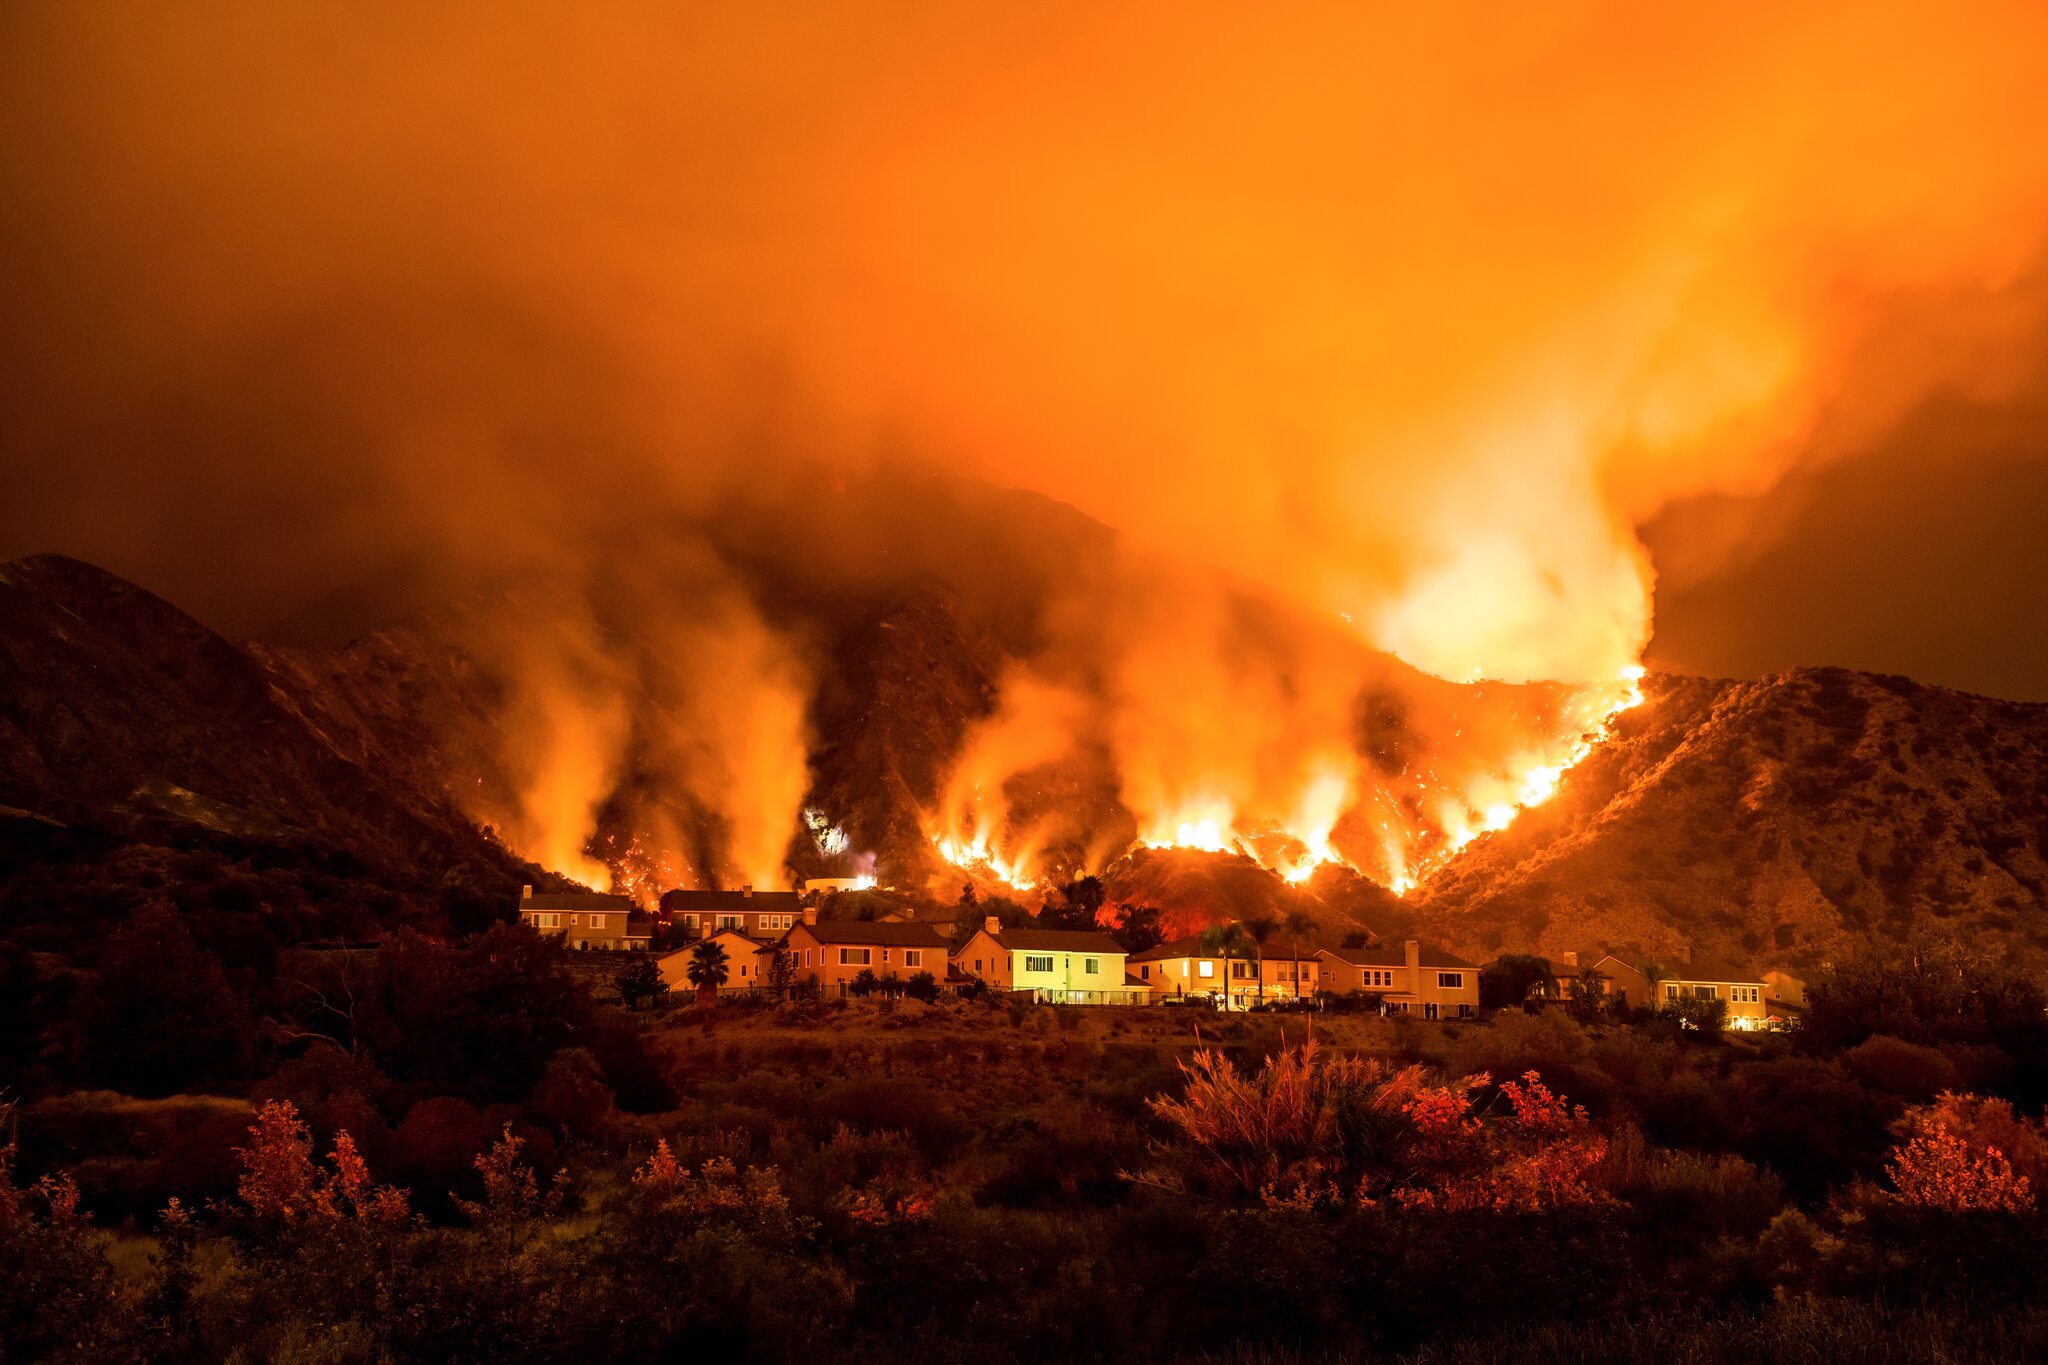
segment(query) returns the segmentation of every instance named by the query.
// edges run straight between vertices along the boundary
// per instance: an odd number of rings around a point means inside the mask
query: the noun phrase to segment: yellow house
[[[572,948],[602,950],[646,949],[648,936],[633,931],[634,902],[628,896],[587,893],[535,893],[530,885],[523,889],[518,911],[521,922],[543,934],[563,938]]]
[[[815,984],[828,995],[844,994],[845,987],[864,971],[872,971],[877,978],[895,977],[905,981],[923,971],[942,981],[947,977],[948,957],[946,940],[929,924],[909,922],[818,921],[815,907],[806,909],[786,939],[795,983]]]
[[[1142,1004],[1150,994],[1142,981],[1134,986],[1127,981],[1125,950],[1110,937],[1098,932],[1005,927],[997,917],[989,917],[967,942],[951,955],[951,965],[962,975],[987,982],[994,989],[1032,992],[1045,1003],[1100,1004]]]
[[[751,989],[765,986],[766,959],[760,943],[734,930],[724,930],[661,957],[658,962],[664,979],[672,990],[678,993],[694,992],[697,988],[689,982],[687,974],[694,952],[701,942],[716,942],[725,952],[725,967],[719,990]]]
[[[1617,995],[1629,1004],[1661,1009],[1681,999],[1721,1000],[1726,1006],[1728,1027],[1746,1030],[1766,1027],[1770,1000],[1764,975],[1717,959],[1698,957],[1686,949],[1670,960],[1654,962],[1643,956],[1602,955],[1594,965],[1602,994]]]
[[[1479,1007],[1478,967],[1443,950],[1422,948],[1418,940],[1408,939],[1399,947],[1320,949],[1322,990],[1331,994],[1367,993],[1380,996],[1389,1011],[1419,1014],[1426,1019],[1475,1018]]]

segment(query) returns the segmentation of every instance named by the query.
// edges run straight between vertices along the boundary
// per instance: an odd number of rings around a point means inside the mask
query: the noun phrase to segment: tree
[[[1293,955],[1294,989],[1297,998],[1302,996],[1300,941],[1301,935],[1313,933],[1318,927],[1317,921],[1304,910],[1296,909],[1286,912],[1280,924],[1287,934]]]
[[[984,927],[987,919],[993,917],[1004,927],[1027,927],[1037,923],[1023,906],[1012,900],[1002,897],[992,897],[971,901],[963,899],[957,909],[950,937],[949,947],[955,951],[965,946],[975,933]]]
[[[1699,1034],[1704,1039],[1711,1040],[1718,1039],[1724,1029],[1727,1013],[1727,1002],[1718,998],[1712,999],[1682,995],[1668,1004],[1666,1012],[1682,1030]]]
[[[633,953],[633,959],[617,976],[616,985],[623,1001],[629,1009],[638,1010],[644,1000],[657,998],[667,992],[667,983],[651,953]]]
[[[1252,941],[1239,923],[1227,922],[1204,929],[1197,939],[1203,956],[1219,956],[1222,964],[1222,988],[1226,1004],[1230,995],[1229,980],[1230,963],[1234,956],[1246,955],[1253,951]]]
[[[903,987],[903,993],[910,998],[926,1003],[931,1003],[938,997],[940,988],[933,973],[929,971],[921,971],[912,975]]]
[[[1651,962],[1643,965],[1640,971],[1646,981],[1650,999],[1642,1003],[1647,1009],[1655,1010],[1660,1007],[1660,988],[1663,983],[1673,978],[1673,973],[1658,962]]]
[[[711,939],[701,941],[692,951],[686,970],[686,979],[697,988],[699,1003],[708,1005],[715,1004],[718,990],[724,984],[728,967],[728,955],[723,945]]]
[[[1264,993],[1263,964],[1263,951],[1266,945],[1278,931],[1280,922],[1272,916],[1261,915],[1244,920],[1244,930],[1252,945],[1249,954],[1252,963],[1258,997],[1263,1001]]]
[[[775,944],[771,951],[766,968],[767,985],[778,994],[787,994],[794,984],[796,967],[795,957],[784,940]]]
[[[1038,923],[1045,928],[1075,930],[1094,930],[1098,928],[1099,913],[1106,900],[1106,892],[1099,877],[1084,876],[1059,888],[1057,900],[1049,896],[1038,916]]]
[[[196,943],[176,910],[162,901],[146,904],[107,940],[96,981],[80,997],[78,1025],[87,1070],[99,1081],[129,1093],[152,1097],[171,1094],[201,1083],[237,1077],[245,1069],[254,1028],[245,1000],[230,987],[219,959]]]
[[[1119,923],[1109,933],[1130,954],[1142,953],[1162,943],[1164,938],[1160,922],[1161,911],[1155,906],[1119,903]]]
[[[1489,1010],[1517,1007],[1528,1001],[1534,992],[1550,978],[1550,968],[1542,958],[1523,954],[1503,954],[1496,962],[1483,969],[1480,974],[1481,1007]]]

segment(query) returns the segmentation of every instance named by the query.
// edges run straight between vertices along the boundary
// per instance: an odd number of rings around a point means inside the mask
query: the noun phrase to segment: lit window
[[[1214,964],[1210,961],[1204,960],[1199,963],[1198,970],[1199,977],[1208,978],[1214,976]]]

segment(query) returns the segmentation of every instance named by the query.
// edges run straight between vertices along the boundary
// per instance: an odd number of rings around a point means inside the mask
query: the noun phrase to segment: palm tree
[[[1234,954],[1249,953],[1253,945],[1242,926],[1234,922],[1211,926],[1200,933],[1198,941],[1203,956],[1215,955],[1220,957],[1223,965],[1223,988],[1226,1007],[1229,999],[1229,965]]]
[[[715,1004],[718,989],[724,983],[728,965],[728,959],[725,947],[714,940],[706,939],[693,948],[685,976],[697,989],[700,1004]]]
[[[1672,978],[1673,974],[1659,963],[1651,962],[1643,965],[1640,970],[1647,983],[1649,998],[1645,1003],[1647,1009],[1654,1011],[1660,1008],[1659,989],[1661,983]]]
[[[1286,912],[1281,925],[1288,934],[1293,955],[1294,973],[1294,988],[1297,999],[1302,997],[1301,964],[1299,940],[1303,934],[1313,932],[1317,927],[1317,921],[1301,908]]]
[[[1279,927],[1279,921],[1271,916],[1258,916],[1244,920],[1244,929],[1257,950],[1252,954],[1259,998],[1263,1002],[1264,989],[1263,970],[1263,948]]]

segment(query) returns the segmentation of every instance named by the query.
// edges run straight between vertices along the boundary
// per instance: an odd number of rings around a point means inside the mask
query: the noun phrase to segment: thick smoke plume
[[[751,553],[866,569],[897,549],[870,524],[826,516],[835,480],[906,453],[1069,503],[1128,537],[1127,558],[1051,584],[1008,718],[1044,728],[1046,696],[1088,697],[1056,740],[981,735],[961,780],[987,793],[1057,748],[1108,754],[1138,839],[1278,828],[1298,846],[1384,844],[1387,876],[1413,849],[1459,840],[1567,750],[1608,697],[1488,707],[1484,725],[1366,655],[1380,648],[1440,678],[1555,679],[1610,687],[1650,638],[1653,571],[1634,529],[1682,497],[1764,490],[1796,468],[1850,456],[1935,392],[1996,403],[2044,378],[2001,359],[2039,327],[2048,170],[2031,135],[2048,113],[2048,11],[2021,2],[1938,12],[1920,6],[1150,6],[276,6],[245,0],[144,8],[28,2],[0,16],[0,241],[14,277],[0,339],[6,550],[68,549],[144,579],[238,629],[320,634],[446,585],[551,576],[577,605],[566,640],[517,641],[504,764],[522,790],[503,826],[558,867],[589,870],[575,835],[652,782],[707,807],[722,836],[707,854],[700,818],[639,825],[697,874],[772,880],[802,797],[807,648],[722,567],[735,507],[787,509]],[[632,620],[622,520],[700,528],[693,605]],[[1388,767],[1360,746],[1361,709],[1401,693],[1409,728],[1450,747]],[[976,823],[956,790],[942,822]]]

